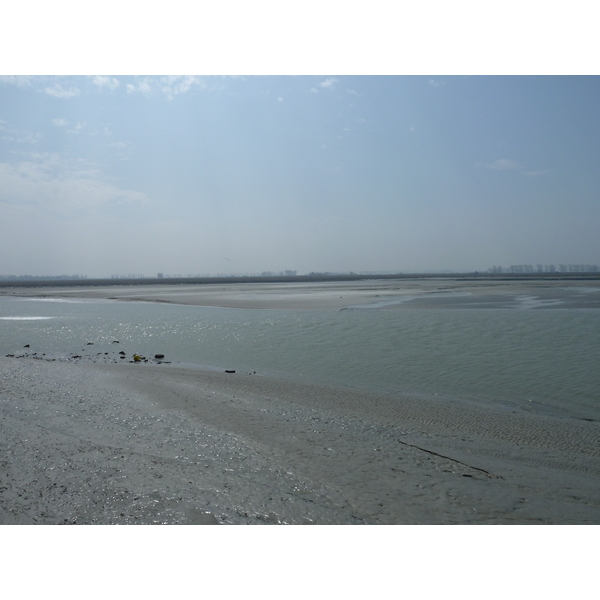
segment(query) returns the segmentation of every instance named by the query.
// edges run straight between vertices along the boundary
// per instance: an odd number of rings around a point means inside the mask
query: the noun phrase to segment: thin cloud
[[[202,89],[206,88],[206,85],[202,79],[196,76],[168,76],[164,77],[154,78],[147,77],[126,85],[127,94],[140,93],[145,94],[162,93],[171,101],[177,95],[185,93],[189,91],[194,87],[198,87]]]
[[[131,149],[129,144],[123,141],[115,141],[108,144],[108,148],[110,148],[113,153],[115,157],[122,161],[128,161],[130,158]]]
[[[313,87],[313,88],[310,89],[310,92],[314,94],[318,94],[319,92],[319,90]]]
[[[38,143],[44,136],[40,133],[34,132],[27,130],[22,130],[11,127],[9,123],[5,121],[0,121],[0,132],[2,132],[1,138],[6,141],[20,143]]]
[[[69,123],[68,122],[65,118],[60,118],[58,119],[52,119],[52,124],[55,126],[60,127],[65,126]]]
[[[80,93],[79,89],[75,87],[64,88],[61,84],[56,84],[53,86],[44,88],[42,91],[47,94],[58,98],[67,99],[76,96]]]
[[[515,170],[519,168],[518,164],[512,160],[503,158],[496,160],[492,163],[485,164],[485,167],[489,169],[498,171],[511,170]]]
[[[550,169],[532,170],[525,171],[523,167],[513,160],[505,158],[501,158],[489,163],[484,164],[483,167],[489,170],[498,171],[517,171],[522,175],[532,177],[543,176],[550,173]],[[474,165],[478,168],[482,167],[481,163]]]
[[[4,75],[0,77],[0,84],[9,85],[14,85],[18,87],[26,87],[30,86],[34,78],[31,76],[8,76]]]
[[[87,122],[78,122],[73,129],[68,130],[70,134],[71,133],[79,133],[87,126]]]
[[[126,84],[122,78],[104,75],[96,75],[84,77],[60,77],[38,76],[0,76],[0,85],[13,85],[23,88],[28,87],[35,91],[59,98],[68,99],[80,95],[85,90],[94,89],[98,91],[114,91],[123,84],[127,94],[164,94],[170,101],[177,95],[186,93],[194,88],[207,89],[207,85],[200,77],[191,75],[179,76],[133,76]]]
[[[0,78],[0,83],[10,85],[14,85],[21,88],[30,88],[37,92],[41,92],[54,97],[65,99],[79,95],[81,90],[74,85],[64,85],[60,82],[66,78],[43,76],[4,76]]]
[[[151,94],[152,88],[148,79],[143,79],[138,81],[134,84],[128,83],[126,87],[128,94],[136,93]]]
[[[100,88],[106,87],[111,90],[116,89],[119,85],[119,80],[113,77],[97,75],[93,77],[93,83]]]
[[[23,205],[34,207],[41,213],[59,214],[66,216],[92,213],[104,206],[113,206],[125,203],[145,203],[149,200],[143,193],[131,190],[121,189],[111,183],[104,180],[102,172],[93,164],[83,161],[69,161],[54,153],[30,153],[27,160],[17,163],[0,163],[0,204]]]
[[[43,138],[42,134],[36,133],[26,133],[18,137],[8,136],[3,136],[2,139],[18,143],[30,143],[34,144],[39,142]]]
[[[198,86],[205,87],[202,81],[199,77],[193,76],[171,76],[162,78],[162,91],[166,94],[169,99],[172,99],[175,95],[188,92],[193,86]]]
[[[439,87],[443,86],[445,83],[444,81],[432,79],[429,79],[428,81],[429,85],[436,88]]]
[[[335,84],[338,80],[335,78],[329,78],[319,84],[322,88],[327,89],[334,89]]]

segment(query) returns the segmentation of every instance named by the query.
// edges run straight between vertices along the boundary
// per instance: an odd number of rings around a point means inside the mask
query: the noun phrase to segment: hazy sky
[[[327,76],[170,77],[80,76],[0,77],[0,274],[86,274],[91,277],[115,274],[182,274],[251,273],[291,269],[299,271],[355,271],[484,270],[492,266],[526,263],[600,263],[600,76]]]

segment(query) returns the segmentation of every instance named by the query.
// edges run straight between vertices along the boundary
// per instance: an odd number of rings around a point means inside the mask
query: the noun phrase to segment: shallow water
[[[13,298],[1,297],[0,302],[0,354],[31,355],[46,359],[70,360],[74,354],[84,357],[76,360],[121,361],[118,352],[125,351],[129,361],[135,353],[150,357],[161,352],[168,361],[328,383],[401,393],[453,396],[516,405],[529,410],[600,419],[600,309],[511,310],[507,309],[468,309],[389,310],[297,311],[235,309],[99,300]]]

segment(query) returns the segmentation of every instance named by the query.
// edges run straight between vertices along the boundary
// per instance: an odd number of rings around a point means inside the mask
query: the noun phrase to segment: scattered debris
[[[39,360],[66,362],[79,362],[80,360],[94,362],[114,363],[115,364],[119,363],[119,359],[124,360],[127,356],[126,351],[120,351],[116,354],[109,352],[98,352],[94,354],[86,353],[85,347],[81,349],[82,354],[70,354],[61,356],[57,358],[48,358],[45,353],[40,355],[36,352],[31,353],[9,354],[4,355],[8,358],[31,358]],[[157,364],[171,364],[171,361],[164,360],[164,354],[156,354],[150,359],[145,356],[136,353],[128,362],[135,363],[143,362]],[[93,341],[86,344],[89,345],[94,345]],[[29,348],[30,344],[23,346]],[[120,343],[116,340],[114,343]]]

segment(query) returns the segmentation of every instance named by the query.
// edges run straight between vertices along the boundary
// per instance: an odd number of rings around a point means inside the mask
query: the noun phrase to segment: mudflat
[[[259,283],[146,285],[10,287],[0,288],[0,295],[38,297],[81,298],[100,298],[128,301],[167,302],[188,305],[260,309],[317,310],[339,310],[357,307],[392,309],[433,308],[600,308],[600,279],[530,279],[508,280],[470,279],[451,277],[447,279],[436,278],[390,279],[354,281]]]
[[[600,423],[528,413],[504,407],[429,397],[410,397],[168,365],[130,365],[72,364],[0,357],[0,524],[262,524],[600,524]]]

